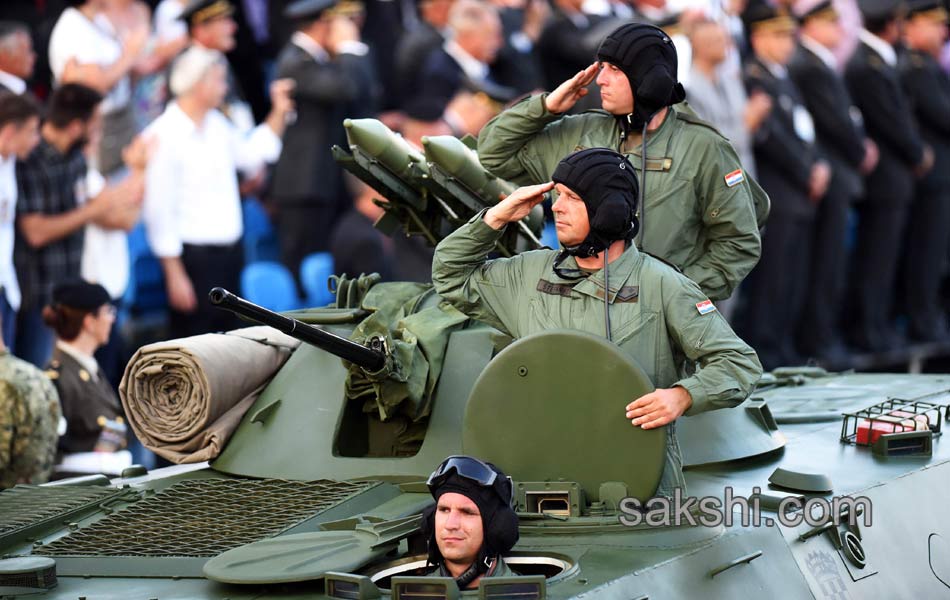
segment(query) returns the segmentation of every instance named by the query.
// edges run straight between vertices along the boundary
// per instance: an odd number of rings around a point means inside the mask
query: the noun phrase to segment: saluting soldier
[[[677,82],[677,56],[672,40],[664,31],[647,24],[626,24],[611,33],[601,45],[594,63],[552,91],[531,97],[500,114],[480,131],[478,149],[481,163],[495,175],[523,184],[547,182],[561,158],[581,148],[608,148],[625,154],[639,171],[646,162],[643,205],[638,215],[643,228],[636,241],[640,248],[674,264],[712,299],[726,299],[755,265],[760,253],[759,223],[763,223],[768,210],[768,197],[744,170],[732,145],[714,128],[681,103],[686,96],[682,85]],[[564,115],[585,95],[595,78],[600,86],[602,108],[577,115]]]
[[[801,29],[798,48],[789,66],[789,74],[795,83],[814,122],[817,144],[833,171],[827,192],[817,206],[808,290],[798,332],[799,349],[804,356],[817,358],[823,365],[833,368],[846,368],[850,359],[838,329],[847,272],[847,256],[846,239],[850,207],[863,195],[863,177],[876,165],[878,149],[865,135],[860,112],[854,104],[838,66],[834,53],[844,37],[839,15],[830,0],[816,0],[800,12]]]
[[[612,150],[595,147],[566,156],[553,171],[552,182],[520,188],[493,207],[481,212],[438,244],[432,266],[432,281],[437,292],[459,310],[518,338],[547,329],[568,328],[603,335],[635,359],[658,389],[616,409],[635,425],[647,429],[669,424],[665,465],[656,495],[671,498],[676,488],[686,488],[674,421],[678,416],[738,405],[747,395],[761,375],[761,367],[752,348],[738,338],[716,308],[695,283],[664,262],[639,251],[633,241],[640,223],[636,217],[638,182],[628,159]],[[527,215],[556,184],[559,195],[553,207],[561,251],[542,250],[494,260],[486,258],[508,225]],[[683,367],[688,361],[698,368],[689,372]]]
[[[66,432],[60,439],[59,450],[66,454],[99,450],[118,450],[125,446],[124,428],[121,405],[115,391],[94,359],[94,351],[107,342],[116,314],[108,293],[101,285],[75,279],[60,283],[53,288],[51,304],[43,309],[44,322],[54,330],[57,338],[53,356],[47,367],[47,374],[57,389],[66,423]]]
[[[939,341],[947,338],[947,324],[940,305],[939,286],[943,274],[950,231],[950,76],[941,68],[938,59],[947,37],[948,12],[939,0],[915,0],[908,8],[904,32],[906,50],[899,59],[901,79],[916,118],[921,136],[934,151],[934,167],[916,183],[914,198],[910,210],[904,256],[904,308],[908,317],[908,336],[918,341]]]
[[[933,166],[933,153],[919,135],[911,107],[903,91],[897,69],[897,56],[894,47],[900,37],[899,0],[861,0],[860,6],[864,19],[864,27],[859,33],[860,42],[846,67],[845,78],[852,97],[862,114],[867,134],[878,146],[880,157],[877,165],[865,179],[865,198],[857,207],[858,217],[857,240],[853,255],[848,307],[844,314],[845,333],[854,347],[866,351],[882,351],[900,343],[890,318],[897,269],[909,206],[913,196],[915,175],[925,174]]]
[[[826,190],[830,175],[828,164],[820,159],[815,143],[814,123],[794,83],[788,74],[787,66],[795,49],[797,20],[784,9],[771,6],[760,0],[749,4],[742,16],[753,53],[743,69],[748,93],[764,92],[772,99],[772,109],[756,132],[753,142],[758,177],[771,200],[771,214],[763,236],[762,258],[751,276],[740,319],[742,335],[757,351],[764,367],[768,369],[799,362],[793,340],[804,303],[809,267],[808,260],[817,206]]]

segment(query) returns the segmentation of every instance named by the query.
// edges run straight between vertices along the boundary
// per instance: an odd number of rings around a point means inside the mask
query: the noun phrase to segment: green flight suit
[[[612,341],[640,364],[657,388],[683,387],[691,394],[692,404],[687,416],[713,409],[736,406],[747,397],[763,371],[754,350],[738,338],[714,306],[702,304],[708,299],[696,284],[668,265],[632,246],[609,265]],[[434,286],[441,296],[463,312],[517,338],[541,331],[564,328],[604,335],[603,270],[598,271],[581,280],[562,279],[552,270],[557,251],[541,250],[526,252],[513,257],[486,261],[486,257],[503,231],[495,231],[482,221],[484,211],[444,239],[436,248],[432,276]],[[669,426],[667,462],[656,494],[671,497],[675,487],[685,487],[674,426]],[[692,375],[682,372],[687,360],[699,366]],[[560,267],[577,270],[576,260],[570,256]],[[618,407],[618,419],[622,418],[622,407]]]
[[[52,473],[55,462],[61,409],[57,393],[51,381],[35,366],[12,355],[4,348],[0,353],[0,489],[11,487],[19,483],[41,484],[47,482]]]
[[[713,300],[728,298],[758,261],[761,249],[759,230],[768,213],[768,197],[755,181],[743,171],[737,154],[726,138],[683,105],[675,105],[658,130],[648,134],[645,208],[641,208],[641,233],[636,242],[640,248],[677,266]],[[524,185],[547,182],[561,159],[578,150],[604,146],[627,155],[642,181],[640,144],[622,148],[621,130],[614,116],[600,109],[563,117],[547,110],[544,103],[547,93],[527,99],[498,115],[480,131],[477,152],[482,165],[496,176]]]

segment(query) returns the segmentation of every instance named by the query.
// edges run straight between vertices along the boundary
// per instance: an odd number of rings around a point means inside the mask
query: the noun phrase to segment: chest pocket
[[[625,317],[618,311],[611,310],[613,341],[637,361],[655,384],[660,350],[658,346],[660,320],[657,312],[640,310]]]
[[[558,323],[552,315],[551,311],[553,307],[545,306],[545,303],[539,298],[535,297],[530,299],[528,307],[526,322],[521,323],[522,330],[518,334],[524,336],[539,331],[544,331],[563,328],[566,326],[562,323]]]

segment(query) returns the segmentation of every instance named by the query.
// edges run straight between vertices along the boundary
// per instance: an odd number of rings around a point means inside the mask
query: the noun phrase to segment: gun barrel
[[[368,371],[377,372],[385,366],[386,358],[385,354],[295,319],[277,313],[252,303],[220,287],[215,287],[209,293],[209,300],[216,307],[227,310],[258,323],[270,326],[303,342],[310,344],[355,364]]]

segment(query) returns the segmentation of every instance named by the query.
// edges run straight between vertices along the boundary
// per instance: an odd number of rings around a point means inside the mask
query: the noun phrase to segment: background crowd
[[[249,267],[265,258],[282,264],[266,287],[290,280],[293,296],[311,296],[302,273],[313,256],[325,257],[331,273],[380,272],[385,279],[429,280],[432,250],[417,238],[385,237],[371,226],[381,213],[373,191],[338,168],[329,149],[346,143],[343,118],[377,117],[415,145],[426,135],[474,135],[507,105],[533,92],[553,89],[591,64],[601,39],[629,20],[658,24],[674,41],[690,108],[724,134],[772,200],[761,260],[734,298],[722,306],[736,329],[759,353],[765,368],[811,361],[834,368],[847,367],[854,352],[878,352],[910,343],[949,340],[942,287],[950,246],[950,51],[943,0],[795,0],[511,0],[84,0],[3,0],[0,13],[0,302],[5,348],[42,369],[62,341],[42,319],[55,285],[81,277],[102,285],[115,309],[101,313],[113,333],[102,337],[91,368],[116,386],[136,340],[122,339],[140,318],[149,263],[159,296],[148,308],[161,316],[157,337],[190,335],[232,327],[231,317],[208,306],[205,293],[213,284],[239,290]],[[573,110],[600,108],[594,88]]]

